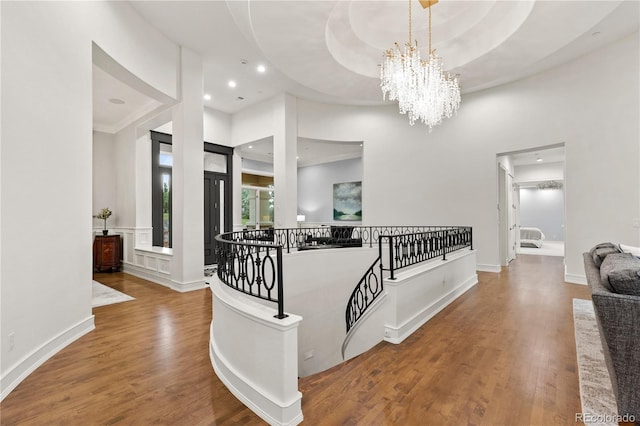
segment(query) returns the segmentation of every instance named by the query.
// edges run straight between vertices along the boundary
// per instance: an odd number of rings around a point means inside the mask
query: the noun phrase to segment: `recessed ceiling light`
[[[299,156],[296,156],[296,159],[299,159]]]
[[[264,73],[266,70],[265,66],[261,64],[257,66],[257,71],[260,73]]]
[[[237,99],[242,101],[242,100],[246,99],[244,97],[240,96],[238,96]]]
[[[238,85],[237,84],[234,80],[230,80],[228,83],[228,85],[230,88],[234,88]]]
[[[211,95],[209,94],[204,94],[203,98],[206,100],[211,100]]]
[[[537,162],[541,162],[544,160],[541,158],[537,158],[536,160]]]
[[[363,147],[363,144],[361,142],[360,147]]]
[[[249,145],[248,148],[251,149],[254,147],[251,145]]]
[[[117,98],[112,98],[108,100],[110,103],[120,105],[125,104],[125,101],[121,99]]]

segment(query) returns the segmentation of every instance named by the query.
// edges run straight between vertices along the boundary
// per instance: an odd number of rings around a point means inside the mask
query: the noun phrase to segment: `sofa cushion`
[[[603,284],[608,287],[614,292],[621,294],[640,296],[640,260],[629,253],[615,253],[609,255],[604,259],[600,268],[601,279]]]
[[[595,264],[599,267],[601,266],[603,260],[610,254],[619,253],[621,252],[618,246],[617,246],[612,243],[602,243],[593,247],[590,252],[593,258]]]

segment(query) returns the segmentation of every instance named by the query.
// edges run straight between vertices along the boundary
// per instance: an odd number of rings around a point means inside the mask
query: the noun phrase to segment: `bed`
[[[543,233],[539,228],[531,227],[520,227],[520,247],[541,248],[545,237]]]

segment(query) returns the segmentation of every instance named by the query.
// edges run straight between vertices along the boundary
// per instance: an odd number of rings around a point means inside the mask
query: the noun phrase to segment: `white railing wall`
[[[219,378],[236,397],[270,425],[296,425],[302,421],[301,399],[302,395],[298,390],[298,326],[303,319],[299,316],[290,314],[286,319],[275,319],[277,309],[264,305],[251,297],[227,287],[216,276],[211,279],[214,318],[210,330],[210,358],[214,369]]]

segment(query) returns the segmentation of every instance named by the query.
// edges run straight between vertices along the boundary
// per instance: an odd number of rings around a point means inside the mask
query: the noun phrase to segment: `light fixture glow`
[[[422,60],[417,42],[413,43],[412,33],[411,6],[411,0],[409,0],[409,40],[402,50],[399,44],[395,43],[391,49],[385,51],[381,71],[381,81],[380,85],[383,93],[383,99],[398,100],[400,114],[407,114],[411,126],[418,119],[429,127],[429,131],[436,125],[441,124],[443,118],[451,118],[457,111],[461,101],[458,75],[454,76],[443,70],[443,62],[441,57],[437,56],[431,46],[431,6],[437,2],[432,0],[423,3],[423,7],[429,7],[429,19],[428,60]]]
[[[537,158],[536,160],[537,162],[541,162],[544,160],[541,158]]]
[[[203,99],[209,101],[207,100],[211,100],[211,95],[209,94],[204,94]]]
[[[254,147],[251,145],[249,145],[248,148],[251,149]]]
[[[230,80],[228,83],[228,85],[230,88],[234,88],[238,85],[237,84],[234,80]]]
[[[263,65],[261,64],[256,67],[258,68],[256,68],[259,73],[264,73],[266,71],[266,67]]]

